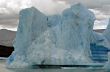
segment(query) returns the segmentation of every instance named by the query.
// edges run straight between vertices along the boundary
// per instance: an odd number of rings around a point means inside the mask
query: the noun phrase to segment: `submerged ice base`
[[[90,11],[84,6],[80,4],[76,4],[76,5],[71,6],[71,8],[65,9],[62,13],[61,15],[46,16],[35,8],[34,7],[25,9],[20,12],[20,15],[19,24],[16,36],[14,43],[14,46],[15,50],[10,57],[9,56],[7,63],[9,68],[10,67],[22,67],[36,65],[69,65],[86,64],[91,63],[93,62],[90,57],[91,55],[90,48],[90,44],[91,42],[95,42],[96,40],[93,33],[93,26],[95,18],[94,14]],[[93,39],[95,40],[92,40]]]

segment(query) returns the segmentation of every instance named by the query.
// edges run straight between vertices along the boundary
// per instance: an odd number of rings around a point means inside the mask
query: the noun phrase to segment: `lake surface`
[[[77,67],[79,68],[75,67],[63,67],[62,69],[54,68],[50,69],[48,68],[44,69],[46,68],[40,69],[35,68],[33,69],[29,68],[25,68],[24,70],[24,68],[12,69],[7,69],[6,66],[6,60],[0,60],[0,72],[110,72],[110,70],[108,70],[100,68],[94,68],[96,69],[92,68],[81,68]]]

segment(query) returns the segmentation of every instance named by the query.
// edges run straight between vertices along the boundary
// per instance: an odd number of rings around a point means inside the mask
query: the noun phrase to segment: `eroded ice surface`
[[[109,23],[106,30],[105,30],[103,34],[104,34],[104,35],[110,43],[110,20],[109,18]]]
[[[108,40],[103,34],[103,33],[94,32],[93,30],[93,32],[90,45],[91,53],[91,59],[95,62],[104,63],[108,61],[108,52],[110,49],[110,45]]]
[[[30,65],[41,64],[46,64],[61,65],[65,65],[84,64],[89,63],[91,62],[90,55],[90,45],[93,27],[94,22],[95,18],[94,14],[90,11],[84,6],[80,4],[75,4],[77,5],[74,5],[70,8],[64,10],[62,14],[60,15],[47,16],[42,13],[36,9],[34,7],[25,9],[20,12],[20,17],[19,24],[16,36],[14,43],[14,46],[15,50],[9,58],[8,61],[8,67],[22,67]]]
[[[108,40],[104,35],[103,33],[94,32],[93,30],[92,38],[91,39],[91,43],[96,43],[94,44],[100,45],[105,47],[110,48],[110,45]]]

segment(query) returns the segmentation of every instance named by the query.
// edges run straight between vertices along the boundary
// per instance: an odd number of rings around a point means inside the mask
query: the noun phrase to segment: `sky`
[[[94,29],[105,29],[108,23],[110,16],[110,0],[0,0],[0,29],[7,29],[16,31],[17,29],[17,28],[19,21],[19,11],[22,9],[34,6],[35,7],[39,10],[45,14],[50,15],[51,15],[55,14],[60,13],[66,8],[67,8],[72,5],[79,3],[79,2],[85,5],[90,10],[95,14],[96,18],[95,24],[94,25]]]

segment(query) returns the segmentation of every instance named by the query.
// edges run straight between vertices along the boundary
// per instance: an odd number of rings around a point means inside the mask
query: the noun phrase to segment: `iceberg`
[[[101,33],[100,33],[93,31],[91,40],[90,44],[91,56],[91,60],[92,58],[93,62],[98,63],[106,63],[108,60],[108,52],[110,49],[109,50],[110,46],[108,39],[103,35],[105,34]]]
[[[19,24],[15,40],[13,45],[15,49],[15,50],[10,57],[9,57],[7,62],[8,66],[9,67],[14,68],[12,67],[17,68],[35,65],[71,65],[84,64],[91,63],[92,61],[90,57],[91,54],[90,49],[90,44],[92,36],[93,30],[93,26],[95,18],[94,14],[86,8],[86,7],[79,3],[79,4],[74,5],[69,8],[65,9],[62,13],[57,15],[47,16],[35,8],[33,7],[21,10],[20,15]]]
[[[103,34],[108,41],[109,45],[110,44],[110,20],[109,18],[109,23],[106,30],[105,30]],[[109,46],[109,50],[108,57],[108,61],[104,66],[104,68],[110,69],[110,46]]]

